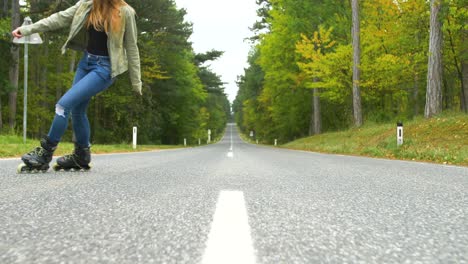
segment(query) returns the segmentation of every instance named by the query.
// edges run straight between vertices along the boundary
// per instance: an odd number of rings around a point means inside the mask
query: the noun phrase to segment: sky
[[[211,63],[211,70],[221,76],[222,81],[225,82],[225,92],[228,96],[229,100],[233,102],[237,94],[238,88],[236,84],[237,76],[244,74],[244,68],[248,68],[247,59],[251,44],[245,38],[251,37],[253,34],[249,29],[257,19],[256,12],[257,6],[254,0],[175,0],[178,8],[183,8],[187,10],[186,21],[193,23],[193,33],[190,40],[196,53],[202,53],[213,49],[226,52],[216,61]]]

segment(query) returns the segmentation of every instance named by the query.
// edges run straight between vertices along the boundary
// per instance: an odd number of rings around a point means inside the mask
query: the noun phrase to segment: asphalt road
[[[93,169],[89,172],[50,172],[43,174],[15,174],[19,160],[0,160],[0,263],[272,263],[468,263],[468,168],[419,163],[311,153],[251,145],[242,142],[235,129],[230,125],[223,140],[216,144],[202,147],[131,154],[93,155]]]

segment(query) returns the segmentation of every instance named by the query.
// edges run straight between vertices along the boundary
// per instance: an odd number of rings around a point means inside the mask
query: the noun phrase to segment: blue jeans
[[[86,147],[90,147],[90,128],[89,121],[87,117],[86,110],[91,99],[95,95],[107,89],[115,80],[111,77],[111,66],[109,57],[105,56],[97,56],[86,52],[80,61],[75,75],[72,87],[63,95],[56,105],[56,113],[48,135],[49,139],[53,142],[59,143],[68,126],[68,120],[71,113],[74,133],[76,138],[76,142],[79,146]]]

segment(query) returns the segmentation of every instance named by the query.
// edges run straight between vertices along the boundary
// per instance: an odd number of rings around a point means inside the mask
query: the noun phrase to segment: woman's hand
[[[23,37],[23,36],[19,30],[19,28],[16,28],[13,32],[12,30],[12,35],[17,38],[19,38]]]

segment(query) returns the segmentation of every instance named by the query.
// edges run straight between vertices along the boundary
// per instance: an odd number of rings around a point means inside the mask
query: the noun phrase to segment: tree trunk
[[[10,129],[14,129],[16,120],[17,102],[18,81],[19,75],[19,46],[16,45],[12,45],[10,50],[11,54],[12,62],[10,66],[9,73],[9,77],[10,83],[14,89],[9,93],[9,125]],[[19,1],[20,0],[12,0],[12,11],[11,29],[13,30],[20,26]]]
[[[3,0],[2,16],[4,18],[6,18],[8,15],[8,0]]]
[[[314,125],[315,107],[314,93],[313,89],[310,91],[312,96],[311,97],[311,110],[309,124],[309,136],[315,135],[314,134]]]
[[[463,76],[462,80],[461,99],[462,103],[461,106],[463,111],[467,113],[468,113],[468,62],[465,60],[463,60],[462,63],[462,76]]]
[[[453,55],[454,63],[461,86],[460,89],[460,107],[461,111],[467,112],[467,102],[465,97],[466,95],[465,88],[466,82],[466,78],[468,78],[464,72],[466,66],[466,62],[467,54],[468,50],[466,48],[462,48],[460,54],[457,54],[453,38],[454,38],[452,33],[450,29],[450,23],[451,23],[449,18],[447,18],[448,29],[447,30],[450,45],[451,49]],[[468,41],[468,30],[461,30],[461,43],[462,47],[466,47],[468,44],[467,39]],[[460,64],[459,62],[460,59]]]
[[[462,74],[461,81],[461,96],[460,94],[461,107],[462,111],[468,113],[468,51],[467,47],[468,43],[468,29],[467,31],[466,29],[462,31],[462,43],[463,47],[466,47],[462,50],[461,57],[461,76]]]
[[[430,30],[429,54],[428,63],[427,88],[426,94],[425,117],[429,118],[441,112],[442,110],[442,52],[441,54],[442,46],[442,24],[439,15],[442,3],[441,0],[431,0]]]
[[[3,129],[3,125],[2,112],[2,108],[1,97],[1,93],[0,96],[0,135]]]
[[[320,96],[320,92],[319,88],[314,88],[313,91],[314,111],[314,134],[321,134],[321,113]]]
[[[413,111],[413,115],[415,116],[419,115],[420,104],[419,100],[420,78],[420,73],[416,61],[415,57],[413,63],[414,64],[413,68],[414,74],[413,95],[412,94]],[[420,33],[417,33],[415,38],[416,42],[416,45],[419,47],[421,43]]]
[[[442,88],[442,109],[450,109],[453,104],[452,105],[453,99],[453,98],[451,90],[451,86],[449,82],[450,81],[446,79],[448,78],[443,78],[442,81],[443,81],[442,86],[443,90]]]
[[[354,122],[355,126],[360,127],[362,124],[362,111],[360,89],[360,31],[359,8],[359,0],[352,0],[352,27],[353,49],[353,110]]]
[[[416,116],[419,114],[419,74],[416,72],[414,76],[413,96],[413,115]]]
[[[312,88],[312,112],[310,117],[309,132],[309,136],[319,134],[321,133],[321,117],[320,96],[320,92],[318,88],[314,88],[313,90]],[[316,80],[313,81],[316,82]]]

